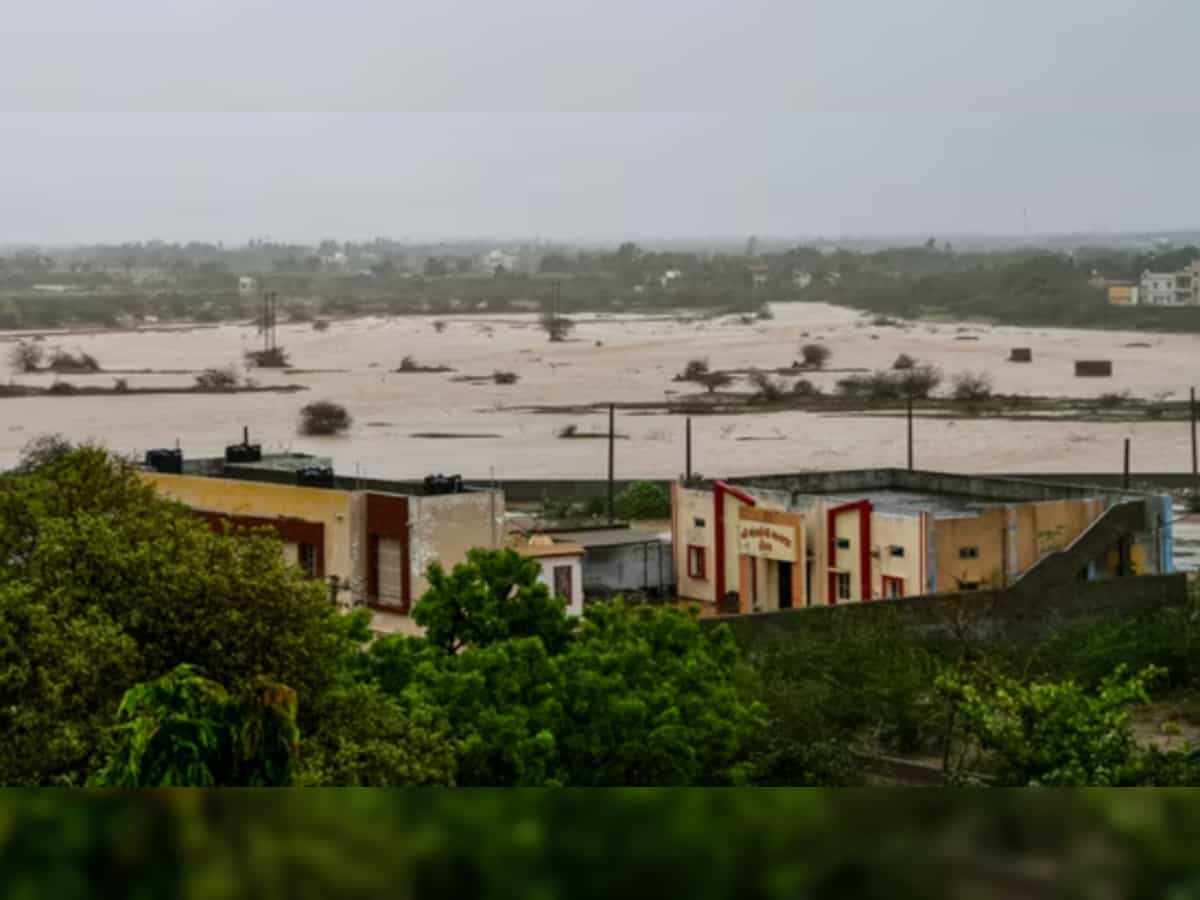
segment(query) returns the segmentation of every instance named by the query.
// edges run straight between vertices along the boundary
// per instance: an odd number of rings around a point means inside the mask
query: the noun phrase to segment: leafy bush
[[[245,354],[247,361],[260,368],[288,368],[290,364],[287,354],[282,347],[275,347],[263,350],[249,351]]]
[[[114,381],[113,390],[118,393],[127,393],[129,390],[129,384],[126,378],[120,377],[122,378],[115,378]]]
[[[962,372],[954,376],[952,384],[952,397],[957,401],[970,404],[982,402],[992,397],[992,384],[989,376],[985,373]]]
[[[404,372],[417,371],[421,367],[413,355],[405,355],[399,364],[398,371]]]
[[[353,420],[347,409],[339,404],[329,401],[318,401],[306,405],[300,411],[298,432],[307,436],[330,436],[340,434],[351,427]]]
[[[511,385],[518,382],[519,377],[515,372],[498,370],[494,372],[492,377],[495,384],[500,385]]]
[[[195,389],[201,391],[233,391],[239,386],[240,378],[236,370],[231,367],[223,368],[209,368],[195,376]]]
[[[893,363],[892,368],[895,370],[912,370],[916,365],[916,360],[911,356],[902,352]]]
[[[823,344],[817,343],[810,343],[802,346],[800,350],[803,362],[806,367],[820,369],[825,367],[828,363],[832,356],[831,350]]]
[[[10,362],[14,371],[18,373],[34,373],[39,371],[44,358],[44,349],[36,343],[21,341],[10,352]]]
[[[708,372],[693,379],[706,387],[708,393],[714,393],[718,388],[728,386],[733,380],[731,376],[722,372]]]
[[[564,317],[547,314],[542,317],[541,322],[541,327],[547,334],[551,342],[560,342],[565,340],[567,336],[574,328],[574,322]]]
[[[320,332],[327,331],[330,327],[330,322],[325,319],[315,319],[312,324],[313,330]]]
[[[656,483],[645,481],[637,481],[625,488],[614,500],[615,513],[619,518],[627,520],[652,520],[669,518],[671,509],[670,493],[666,488]]]
[[[709,373],[709,363],[707,359],[696,358],[688,361],[684,368],[683,372],[677,376],[677,380],[682,381],[700,381],[701,377]]]
[[[52,395],[62,395],[73,394],[77,392],[76,386],[70,382],[60,381],[56,381],[48,387],[47,392]]]
[[[766,402],[778,402],[784,398],[784,388],[766,373],[756,369],[749,376],[749,381],[756,391],[758,398]]]
[[[69,373],[78,374],[100,372],[101,368],[96,358],[86,353],[80,352],[77,356],[61,349],[55,349],[46,368],[52,372],[65,374]]]
[[[796,395],[802,397],[813,397],[821,395],[822,392],[820,387],[814,383],[806,379],[799,379],[792,385],[792,392]]]

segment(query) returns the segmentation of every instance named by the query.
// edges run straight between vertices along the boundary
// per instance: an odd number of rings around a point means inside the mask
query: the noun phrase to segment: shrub
[[[556,437],[566,439],[575,437],[578,432],[578,426],[574,424],[568,424],[560,429],[557,433]]]
[[[276,347],[258,351],[247,351],[246,359],[259,368],[287,368],[290,364],[286,353],[282,347]]]
[[[445,331],[446,326],[446,322],[439,320],[437,320],[432,323],[432,327],[433,327],[436,333],[440,334]]]
[[[831,358],[832,353],[829,348],[822,344],[816,343],[812,343],[801,346],[800,350],[805,367],[820,369],[825,367]]]
[[[767,402],[776,402],[782,399],[784,395],[784,391],[781,385],[772,379],[764,372],[755,369],[749,376],[750,383],[755,388],[758,397]]]
[[[548,314],[542,317],[541,326],[548,334],[550,341],[555,342],[560,342],[566,339],[566,337],[574,327],[574,323],[569,319],[562,317]]]
[[[897,321],[886,316],[878,315],[871,319],[871,325],[877,327],[890,327],[898,325]]]
[[[330,327],[329,321],[324,319],[317,319],[313,321],[312,326],[313,330],[320,332],[327,331]]]
[[[901,353],[893,363],[892,368],[896,370],[906,371],[914,368],[916,364],[916,360],[907,354]]]
[[[407,355],[402,358],[397,371],[406,372],[416,371],[420,369],[420,366],[413,355]]]
[[[96,358],[86,353],[75,355],[60,349],[55,349],[47,366],[47,370],[58,373],[86,373],[99,372],[101,368]]]
[[[721,372],[712,372],[700,376],[694,380],[704,385],[709,393],[713,393],[718,388],[727,386],[733,381],[732,377],[725,373]]]
[[[664,519],[670,517],[670,495],[666,488],[653,482],[639,481],[630,485],[617,496],[614,501],[615,512],[619,518],[629,520]]]
[[[195,376],[195,389],[202,391],[231,391],[237,388],[240,380],[236,371],[231,367],[223,368],[209,368]]]
[[[1097,405],[1102,409],[1113,409],[1121,406],[1127,402],[1130,398],[1130,394],[1127,390],[1120,392],[1113,392],[1101,394],[1097,401]]]
[[[77,390],[76,386],[69,382],[59,381],[55,381],[48,389],[49,394],[57,395],[74,394]]]
[[[755,313],[755,319],[762,321],[774,320],[774,314],[768,303],[762,303]]]
[[[818,396],[822,393],[820,387],[806,379],[799,379],[792,387],[792,391],[795,395],[803,397],[811,397]]]
[[[516,373],[509,371],[502,371],[498,370],[493,373],[493,380],[496,385],[511,385],[518,382],[519,377]]]
[[[953,378],[952,395],[955,400],[966,403],[977,403],[989,399],[992,394],[992,386],[990,378],[984,373],[962,372]]]
[[[124,393],[128,392],[129,388],[128,380],[125,378],[116,378],[114,381],[113,390],[118,393]]]
[[[926,399],[942,382],[943,378],[941,370],[934,366],[924,365],[915,367],[905,372],[899,377],[903,384],[903,394],[907,397],[911,392],[911,396],[917,399]]]
[[[709,373],[709,364],[707,359],[696,358],[688,361],[683,371],[677,378],[677,380],[684,381],[700,381],[701,377]]]
[[[33,373],[39,371],[44,358],[43,348],[34,343],[21,341],[13,349],[10,354],[10,362],[13,370],[19,373]]]
[[[299,433],[308,436],[327,436],[339,434],[349,429],[353,421],[347,409],[339,404],[329,401],[318,401],[304,406],[300,412]]]

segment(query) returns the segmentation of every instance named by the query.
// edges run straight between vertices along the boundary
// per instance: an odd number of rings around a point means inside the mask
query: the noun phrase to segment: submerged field
[[[268,449],[293,448],[332,457],[341,471],[379,477],[418,477],[441,470],[474,477],[597,477],[606,471],[607,442],[558,437],[570,425],[583,435],[607,430],[607,415],[598,409],[534,414],[530,407],[586,407],[592,404],[676,401],[705,392],[699,385],[672,381],[690,359],[705,358],[715,370],[783,369],[799,359],[800,344],[820,341],[833,352],[827,373],[797,372],[829,392],[848,369],[887,369],[901,352],[953,373],[986,372],[998,393],[1044,397],[1094,398],[1127,392],[1135,400],[1166,402],[1185,400],[1200,358],[1200,336],[1003,327],[939,322],[873,326],[871,317],[825,304],[775,305],[775,319],[746,324],[734,318],[580,316],[568,341],[550,344],[533,315],[459,317],[412,317],[336,321],[324,332],[300,324],[281,326],[278,336],[295,369],[245,372],[261,385],[304,385],[302,393],[71,395],[14,396],[1,400],[0,463],[12,463],[28,439],[50,430],[132,454],[178,442],[189,456],[213,454],[240,438],[243,425]],[[1180,471],[1190,467],[1190,441],[1186,422],[1129,416],[1112,421],[1059,421],[1053,415],[1016,419],[941,415],[917,422],[916,457],[918,466],[966,471],[1059,472],[1117,470],[1125,437],[1132,438],[1135,471]],[[708,475],[904,464],[904,421],[882,415],[785,410],[696,417],[694,468]],[[111,386],[118,371],[132,389],[189,386],[194,373],[210,367],[241,366],[244,351],[261,346],[254,326],[229,324],[213,328],[50,335],[43,345],[93,354],[107,372],[88,375],[12,375],[10,384],[48,387],[57,380],[85,387]],[[671,477],[683,470],[683,417],[646,410],[618,411],[617,475]],[[336,438],[301,438],[295,433],[298,409],[317,398],[346,404],[356,421],[350,433]],[[1075,378],[1074,361],[1108,358],[1115,369],[1111,378]],[[448,367],[452,372],[395,371],[407,355],[420,367]],[[1031,347],[1033,363],[1008,363],[1011,347]],[[498,371],[516,373],[516,383],[498,385],[491,376]],[[724,389],[733,393],[750,390],[743,377]]]

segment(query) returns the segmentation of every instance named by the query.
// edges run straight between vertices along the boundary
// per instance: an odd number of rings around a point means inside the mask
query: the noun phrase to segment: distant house
[[[254,292],[257,288],[257,280],[251,276],[240,276],[238,279],[238,291],[242,294],[248,294]]]
[[[792,275],[792,281],[794,286],[799,289],[803,289],[807,288],[812,284],[813,278],[812,274],[805,270],[793,270]]]
[[[552,593],[566,601],[568,614],[577,616],[583,613],[583,582],[582,563],[585,551],[579,544],[569,541],[557,540],[549,535],[539,534],[528,537],[514,537],[509,545],[521,556],[535,560],[541,568],[539,579]]]
[[[769,279],[769,268],[767,264],[763,263],[756,263],[749,266],[749,271],[753,285],[756,287],[765,286]]]
[[[675,269],[671,269],[663,272],[659,278],[659,282],[662,287],[667,287],[675,281],[681,278],[682,274],[681,270]]]
[[[1130,306],[1139,304],[1139,287],[1131,282],[1108,281],[1107,286],[1107,293],[1109,304],[1114,305]]]

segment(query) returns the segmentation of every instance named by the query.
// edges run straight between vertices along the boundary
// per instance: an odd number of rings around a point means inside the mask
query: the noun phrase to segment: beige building
[[[1143,501],[1155,529],[1124,536],[1099,558],[1087,562],[1085,578],[1170,570],[1170,499],[1151,495],[1132,495],[1018,481],[893,470],[863,471],[740,479],[737,484],[716,481],[700,486],[672,485],[672,527],[677,593],[682,597],[721,605],[725,611],[751,612],[839,604],[1008,585],[1049,554],[1066,549],[1118,502]]]
[[[434,560],[449,568],[464,560],[469,548],[504,546],[504,495],[499,489],[471,488],[458,482],[396,483],[335,478],[327,461],[302,454],[263,455],[246,443],[229,448],[225,459],[184,460],[168,451],[149,453],[144,477],[162,494],[184,503],[216,528],[267,528],[283,542],[285,554],[313,577],[328,580],[339,604],[363,606],[406,615],[428,586],[424,572]]]

